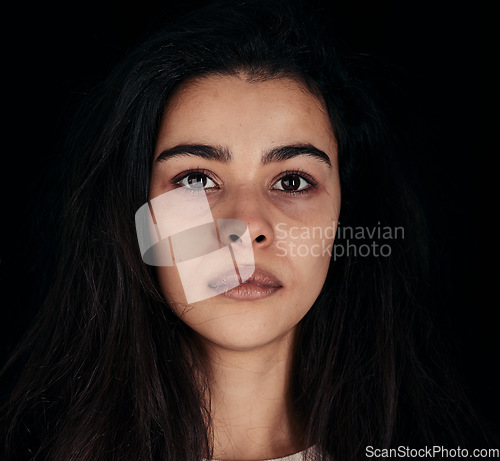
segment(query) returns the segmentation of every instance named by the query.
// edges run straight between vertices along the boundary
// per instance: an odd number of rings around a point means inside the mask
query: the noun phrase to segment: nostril
[[[259,243],[265,240],[266,237],[263,235],[258,235],[260,236],[256,237],[255,241],[258,243]]]
[[[229,237],[232,242],[237,242],[239,240],[239,236],[236,234],[230,234]]]

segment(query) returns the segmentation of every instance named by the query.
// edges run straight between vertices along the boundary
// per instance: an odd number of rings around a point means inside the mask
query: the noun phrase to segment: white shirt
[[[315,446],[303,451],[290,455],[283,457],[266,460],[261,461],[305,461],[303,460],[310,461],[321,461],[320,456]],[[209,461],[205,459],[201,461]],[[213,461],[219,461],[217,460],[210,460]]]

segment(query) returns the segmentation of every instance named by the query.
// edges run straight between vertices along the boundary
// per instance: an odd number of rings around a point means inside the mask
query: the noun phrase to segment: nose
[[[262,198],[248,190],[233,195],[227,199],[219,216],[223,218],[219,227],[219,234],[222,245],[227,245],[231,243],[238,243],[248,227],[249,234],[254,249],[260,248],[263,249],[273,244],[274,237],[274,233],[269,206]]]

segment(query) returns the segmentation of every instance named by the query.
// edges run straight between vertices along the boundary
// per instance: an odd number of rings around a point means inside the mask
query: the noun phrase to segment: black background
[[[435,273],[436,317],[444,336],[449,339],[470,398],[486,417],[498,421],[500,380],[497,373],[499,352],[497,311],[498,303],[491,256],[496,238],[492,215],[496,210],[486,181],[485,166],[491,153],[483,148],[479,106],[482,81],[479,73],[480,37],[480,9],[455,2],[354,1],[315,2],[325,7],[335,34],[353,50],[378,56],[386,63],[397,84],[397,91],[386,91],[385,97],[391,118],[407,146],[406,155],[413,165],[431,226]],[[39,304],[37,282],[40,274],[33,271],[34,256],[44,236],[33,235],[33,223],[38,211],[35,198],[41,193],[41,182],[57,159],[63,133],[81,95],[105,77],[114,64],[149,30],[183,9],[174,3],[147,0],[140,2],[81,2],[27,2],[3,13],[7,32],[3,42],[3,99],[4,125],[2,163],[3,199],[1,253],[1,360],[5,359],[25,330]],[[205,2],[182,2],[193,6]]]

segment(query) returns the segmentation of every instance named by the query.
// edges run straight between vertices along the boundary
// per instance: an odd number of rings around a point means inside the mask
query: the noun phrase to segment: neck
[[[284,337],[257,349],[241,351],[224,349],[211,343],[206,348],[211,369],[210,381],[212,426],[214,433],[214,449],[213,458],[221,460],[254,460],[276,458],[292,454],[303,449],[300,434],[300,426],[295,419],[290,399],[290,378],[292,361],[293,331]]]

